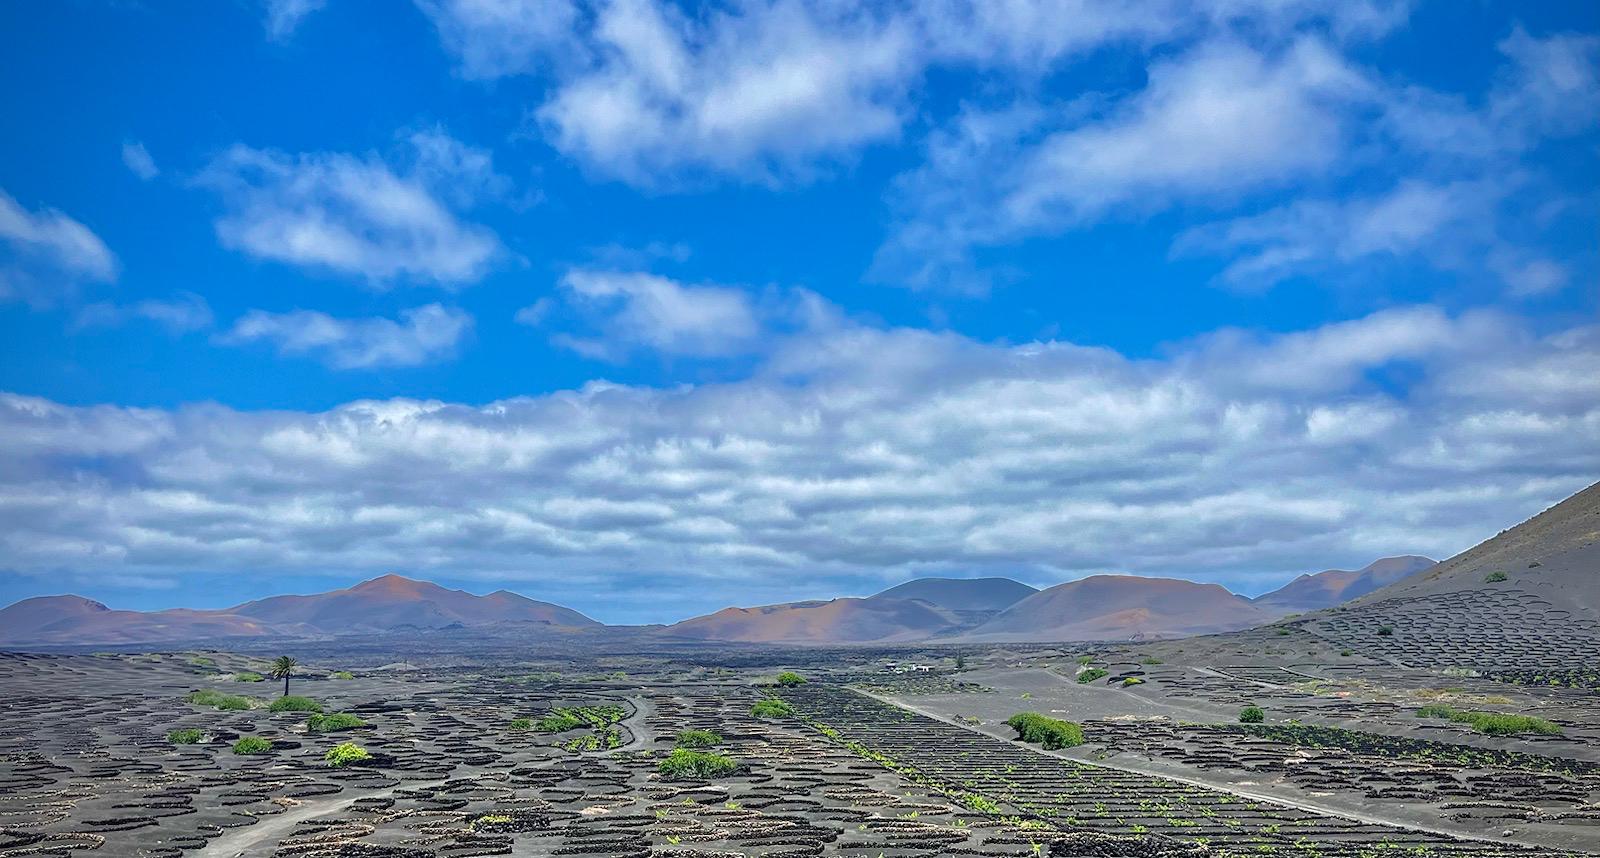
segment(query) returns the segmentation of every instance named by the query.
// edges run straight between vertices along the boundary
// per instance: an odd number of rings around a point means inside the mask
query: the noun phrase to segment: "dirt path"
[[[631,737],[629,741],[618,747],[600,753],[608,755],[642,746],[650,740],[644,727],[644,722],[653,711],[653,706],[645,696],[635,696],[627,698],[634,708],[634,713],[619,724],[627,729],[628,733]]]
[[[273,855],[282,839],[289,835],[298,823],[334,814],[344,810],[353,802],[361,798],[389,797],[399,790],[437,787],[447,783],[445,779],[423,782],[403,782],[393,787],[373,790],[361,790],[355,794],[341,794],[336,800],[325,802],[309,802],[269,817],[259,817],[261,821],[249,826],[228,831],[208,842],[206,846],[192,854],[193,858],[254,858]]]
[[[1059,756],[1079,764],[1158,777],[1216,791],[1225,792],[1253,800],[1369,824],[1382,825],[1471,841],[1526,846],[1526,841],[1489,837],[1478,833],[1444,828],[1411,819],[1359,811],[1343,806],[1335,806],[1290,794],[1280,785],[1270,788],[1251,789],[1220,779],[1204,779],[1154,763],[1136,764],[1126,760],[1111,762],[1085,759],[1069,753],[1045,751],[1035,746],[1020,743],[1008,737],[989,732],[899,699],[851,688],[855,692],[959,728],[1015,744],[1037,753]]]

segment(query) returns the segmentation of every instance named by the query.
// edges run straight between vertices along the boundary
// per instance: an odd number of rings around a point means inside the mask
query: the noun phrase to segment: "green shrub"
[[[202,730],[191,728],[185,729],[176,729],[169,732],[167,738],[172,744],[184,745],[197,744],[205,737]]]
[[[252,699],[241,696],[225,694],[214,690],[207,689],[191,692],[187,698],[187,702],[194,705],[213,707],[220,710],[237,711],[247,710],[253,708]]]
[[[1447,718],[1453,722],[1469,724],[1479,732],[1496,736],[1506,736],[1530,733],[1545,735],[1560,735],[1563,731],[1560,726],[1545,719],[1519,714],[1479,712],[1454,709],[1443,705],[1434,704],[1421,707],[1415,712],[1419,718]]]
[[[289,695],[280,697],[272,702],[268,708],[272,712],[313,712],[318,713],[322,712],[322,706],[315,701],[306,697]]]
[[[336,713],[327,715],[313,714],[306,721],[308,731],[314,733],[330,732],[357,728],[366,726],[366,722],[353,714],[345,713]]]
[[[232,753],[239,755],[250,755],[271,753],[273,744],[268,740],[260,737],[250,736],[245,736],[236,741],[232,747]]]
[[[1394,630],[1392,626],[1386,626],[1381,626],[1377,631],[1378,636],[1393,636]]]
[[[1090,668],[1079,673],[1076,678],[1076,681],[1081,684],[1086,684],[1107,676],[1109,671],[1103,668]]]
[[[262,674],[249,671],[245,671],[234,674],[234,681],[245,682],[262,682],[265,678]]]
[[[545,733],[557,733],[582,727],[588,723],[576,713],[569,709],[557,708],[534,723],[534,730]]]
[[[739,763],[726,756],[710,752],[690,750],[685,748],[676,748],[658,764],[658,771],[663,778],[669,780],[703,780],[731,775],[739,771]]]
[[[703,748],[715,746],[723,741],[721,736],[714,732],[696,729],[691,729],[678,732],[675,740],[679,746],[691,748]]]
[[[350,742],[345,742],[335,746],[325,753],[324,760],[331,767],[342,767],[355,762],[371,759],[371,755],[364,749]]]
[[[1506,581],[1510,578],[1507,573],[1503,571],[1494,571],[1487,574],[1483,580],[1487,583],[1497,583]]]
[[[1140,677],[1134,677],[1130,676],[1123,679],[1121,685],[1124,687],[1132,686],[1145,683],[1144,679]]]
[[[754,717],[766,719],[788,717],[794,714],[791,706],[785,701],[775,698],[768,698],[756,702],[751,709],[751,713]]]
[[[1017,738],[1025,742],[1037,744],[1048,750],[1075,747],[1084,743],[1084,735],[1080,724],[1052,718],[1033,712],[1022,712],[1014,715],[1005,722],[1017,732]]]
[[[1248,706],[1241,709],[1238,718],[1241,723],[1262,723],[1265,717],[1264,712],[1259,706]]]
[[[785,687],[793,687],[803,684],[808,680],[796,673],[791,671],[785,671],[778,674],[776,681],[778,685]]]
[[[352,672],[346,671],[337,671],[330,674],[330,678],[336,680],[352,680],[355,678]]]
[[[508,725],[508,729],[513,732],[524,732],[531,731],[534,726],[532,719],[527,717],[520,717],[512,720]]]

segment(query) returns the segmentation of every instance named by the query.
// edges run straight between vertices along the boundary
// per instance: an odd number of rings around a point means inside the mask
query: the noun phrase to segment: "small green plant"
[[[1109,675],[1109,671],[1103,668],[1090,668],[1079,673],[1076,678],[1076,681],[1081,684],[1086,684],[1094,681]]]
[[[320,704],[309,698],[301,696],[291,696],[287,695],[274,700],[268,708],[272,712],[312,712],[319,713],[323,711]]]
[[[1162,659],[1151,656],[1148,656],[1143,659],[1141,663],[1145,665],[1160,665],[1164,663]]]
[[[714,732],[696,729],[680,731],[675,738],[678,746],[690,748],[705,748],[715,746],[723,741],[721,736]]]
[[[778,674],[776,681],[778,685],[785,687],[794,687],[803,684],[807,681],[803,676],[791,671],[785,671]]]
[[[1348,649],[1344,649],[1340,651],[1341,657],[1350,657],[1354,655],[1353,650]]]
[[[1469,724],[1475,731],[1494,736],[1507,736],[1531,733],[1542,735],[1560,735],[1563,731],[1561,726],[1545,719],[1521,714],[1478,712],[1454,709],[1443,705],[1433,704],[1418,708],[1416,715],[1423,718],[1446,718],[1453,722]]]
[[[751,709],[751,714],[755,717],[765,719],[789,717],[794,714],[791,706],[785,701],[775,698],[768,698],[756,702]]]
[[[202,730],[191,728],[184,729],[176,729],[169,732],[167,738],[172,744],[183,745],[197,744],[203,739],[204,735]]]
[[[559,733],[585,726],[586,722],[576,713],[567,709],[555,709],[534,723],[534,727],[537,731],[545,733]]]
[[[354,715],[346,713],[335,713],[326,715],[318,714],[313,714],[306,720],[308,732],[321,733],[352,729],[366,726],[366,721]]]
[[[1131,676],[1123,679],[1121,683],[1122,687],[1127,687],[1146,683],[1145,682],[1144,678]]]
[[[1378,628],[1377,635],[1382,636],[1394,636],[1394,630],[1392,626],[1385,625]]]
[[[272,749],[272,743],[266,739],[254,736],[246,736],[237,740],[232,747],[232,752],[237,755],[254,755],[270,753]]]
[[[329,766],[337,768],[346,766],[356,762],[372,759],[367,751],[353,743],[345,742],[337,745],[327,751],[324,756],[324,760]]]
[[[684,748],[676,748],[658,763],[658,772],[665,780],[705,780],[735,774],[740,768],[739,764],[729,757],[711,752],[697,751]]]
[[[1014,715],[1005,722],[1017,732],[1017,738],[1025,742],[1039,744],[1048,751],[1073,747],[1083,744],[1085,740],[1081,725],[1072,722],[1051,718],[1035,712],[1022,712]]]
[[[330,674],[330,678],[336,680],[352,680],[355,678],[353,673],[349,671],[336,671]]]
[[[1242,708],[1237,719],[1242,723],[1263,723],[1265,716],[1264,710],[1257,706],[1249,706]]]
[[[246,682],[262,682],[266,679],[262,674],[250,671],[245,671],[234,674],[233,681]]]
[[[242,696],[225,694],[214,690],[207,689],[191,692],[186,699],[191,704],[201,706],[207,706],[221,710],[230,711],[241,711],[253,708],[253,700]]]
[[[1503,571],[1492,571],[1485,576],[1484,581],[1487,583],[1498,583],[1507,581],[1509,577],[1507,573]]]
[[[530,731],[535,727],[532,719],[528,717],[519,717],[512,720],[508,726],[508,730],[515,732],[525,732]]]

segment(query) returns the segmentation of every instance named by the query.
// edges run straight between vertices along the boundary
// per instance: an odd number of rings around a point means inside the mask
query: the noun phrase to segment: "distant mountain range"
[[[502,623],[526,623],[577,628],[601,626],[596,621],[564,607],[524,597],[504,590],[480,596],[394,575],[385,575],[350,588],[312,595],[288,595],[264,599],[221,610],[176,609],[151,612],[113,610],[101,603],[71,595],[30,598],[0,610],[0,644],[131,644],[233,637],[299,637]]]
[[[891,643],[921,641],[1025,641],[1150,639],[1237,630],[1268,623],[1287,614],[1334,606],[1434,565],[1428,558],[1408,556],[1382,559],[1358,571],[1333,570],[1300,576],[1285,587],[1252,600],[1218,586],[1177,579],[1098,575],[1040,590],[1007,578],[925,578],[908,581],[869,597],[797,602],[748,608],[732,607],[656,629],[656,633],[685,638],[760,643]],[[245,637],[304,637],[524,623],[551,630],[606,628],[576,611],[502,590],[481,596],[391,574],[345,589],[318,594],[271,597],[220,610],[122,611],[73,595],[30,598],[0,610],[0,645],[140,644]]]

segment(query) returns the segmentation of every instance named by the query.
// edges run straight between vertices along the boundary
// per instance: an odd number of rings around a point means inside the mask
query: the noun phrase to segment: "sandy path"
[[[344,811],[351,803],[361,798],[389,797],[399,790],[437,787],[446,783],[447,778],[423,782],[404,782],[393,787],[374,790],[362,790],[355,794],[341,794],[336,800],[329,802],[309,802],[269,817],[259,817],[262,822],[229,831],[208,842],[206,846],[191,854],[197,858],[252,858],[271,855],[299,822],[331,815]]]

